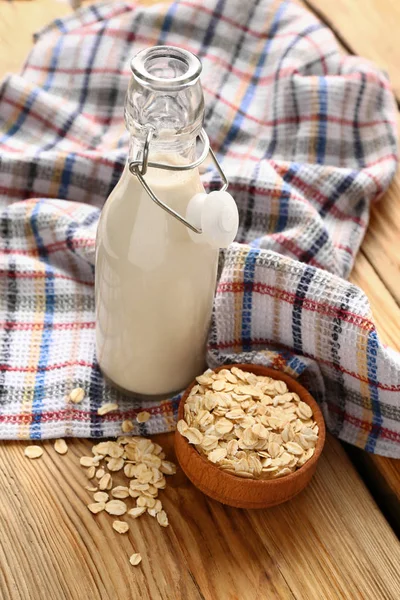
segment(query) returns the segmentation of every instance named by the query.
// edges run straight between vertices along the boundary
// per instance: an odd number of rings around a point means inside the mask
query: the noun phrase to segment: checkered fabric
[[[380,343],[366,296],[346,280],[368,224],[370,203],[385,191],[396,168],[395,108],[387,77],[362,58],[342,56],[330,30],[294,2],[273,0],[183,0],[146,7],[123,2],[108,2],[80,10],[74,15],[54,22],[41,32],[21,74],[7,77],[0,89],[1,212],[0,271],[0,432],[1,438],[39,438],[76,435],[96,437],[119,434],[122,419],[133,418],[144,404],[122,396],[103,380],[95,358],[93,277],[95,233],[100,208],[118,180],[127,156],[128,136],[123,123],[123,103],[130,75],[129,58],[138,50],[158,43],[182,46],[202,57],[202,79],[206,100],[206,130],[228,176],[240,213],[240,229],[236,241],[221,258],[222,269],[215,300],[214,320],[209,339],[208,360],[211,367],[225,362],[248,362],[271,365],[302,379],[322,406],[328,427],[338,437],[370,451],[400,457],[400,356]],[[174,429],[178,398],[145,404],[153,418],[137,430],[146,434]],[[87,397],[81,405],[70,405],[66,399],[70,389],[83,386]],[[119,402],[119,410],[99,418],[97,409],[103,401]],[[215,171],[205,173],[205,186],[212,190],[218,186]]]

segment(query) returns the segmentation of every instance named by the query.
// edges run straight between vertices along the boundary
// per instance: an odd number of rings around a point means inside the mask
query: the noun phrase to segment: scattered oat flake
[[[158,489],[164,489],[166,486],[166,481],[165,477],[163,477],[159,480],[154,482],[154,486]]]
[[[69,397],[69,401],[75,404],[82,402],[85,397],[85,392],[83,388],[77,387],[70,392]]]
[[[146,504],[147,508],[154,508],[156,503],[156,499],[153,497],[146,496],[147,500]]]
[[[111,489],[112,485],[112,479],[110,474],[108,473],[107,473],[103,475],[99,482],[99,486],[100,490],[104,490]]]
[[[141,491],[148,490],[150,486],[149,483],[143,483],[136,479],[130,482],[130,489],[135,489]]]
[[[111,500],[105,504],[105,509],[108,514],[118,516],[125,514],[127,512],[127,508],[126,503],[120,500]]]
[[[101,502],[105,503],[108,502],[109,498],[109,496],[106,492],[102,491],[98,491],[98,492],[94,494],[93,499],[97,502]]]
[[[136,518],[140,516],[146,512],[146,506],[138,506],[134,508],[133,508],[128,511],[128,514],[134,518]]]
[[[88,509],[94,514],[105,510],[109,515],[120,516],[128,513],[132,518],[136,518],[147,512],[152,516],[157,518],[160,525],[166,527],[168,523],[168,518],[158,497],[159,490],[166,488],[166,475],[173,475],[176,471],[175,464],[167,460],[161,446],[144,437],[136,436],[119,436],[116,441],[107,441],[98,443],[92,447],[93,457],[81,457],[80,461],[82,465],[87,467],[87,474],[98,479],[98,489],[94,486],[87,486],[88,491],[92,491],[94,502],[88,505]],[[113,488],[112,475],[105,470],[112,471],[123,471],[122,477],[130,486],[120,485]],[[127,523],[116,520],[113,524],[113,528],[120,533],[126,533],[130,527]],[[137,506],[129,510],[127,504],[121,500],[130,497],[135,498]],[[194,435],[196,439],[203,436],[194,428]],[[104,460],[104,467],[97,468],[99,463]]]
[[[142,558],[140,554],[138,553],[136,553],[131,555],[129,561],[131,565],[135,566],[139,565],[142,560]]]
[[[96,445],[93,446],[92,449],[93,454],[97,454],[105,456],[108,454],[109,446],[109,442],[101,442]]]
[[[172,475],[176,473],[176,465],[172,462],[163,460],[160,467],[161,472],[168,475]]]
[[[127,433],[128,433],[134,430],[134,425],[132,421],[130,420],[124,420],[121,426],[122,432]]]
[[[106,506],[107,505],[103,502],[97,502],[95,503],[90,504],[86,507],[94,514],[96,514],[104,510]]]
[[[129,524],[125,522],[117,520],[115,520],[112,525],[113,529],[119,533],[119,534],[123,534],[128,532],[129,530]]]
[[[134,438],[129,436],[119,436],[116,441],[117,444],[120,445],[125,445],[129,443],[131,443]]]
[[[43,455],[43,448],[39,446],[33,445],[31,445],[26,447],[24,451],[24,455],[30,459],[34,459],[39,458]]]
[[[150,413],[146,411],[141,411],[143,412],[138,413],[136,417],[137,422],[140,423],[144,423],[148,421],[150,419],[151,415]]]
[[[97,487],[89,486],[85,486],[85,489],[90,492],[97,492],[98,488]]]
[[[98,415],[103,416],[118,409],[118,404],[114,403],[107,403],[98,408],[97,413]]]
[[[163,510],[161,510],[161,511],[157,513],[157,517],[156,517],[159,524],[163,527],[167,527],[169,524],[168,518],[166,512]]]
[[[65,441],[66,440],[59,438],[61,439],[56,439],[54,443],[54,448],[56,452],[62,455],[66,454],[68,451],[68,447]]]
[[[127,478],[133,478],[135,475],[135,465],[131,464],[125,464],[124,467],[124,473]]]
[[[87,476],[89,479],[93,479],[95,476],[96,472],[96,468],[94,466],[87,468]]]
[[[108,463],[108,469],[111,471],[120,471],[124,466],[124,459],[122,458],[111,458]]]
[[[155,505],[154,504],[154,509],[156,512],[160,512],[162,509],[162,505],[161,500],[157,499]]]
[[[109,444],[108,451],[108,456],[111,458],[121,458],[124,454],[124,447],[119,445],[118,444],[114,442],[110,442]]]
[[[114,498],[121,499],[127,498],[129,495],[129,491],[128,487],[122,486],[118,486],[114,488],[113,488],[111,492],[111,493]]]

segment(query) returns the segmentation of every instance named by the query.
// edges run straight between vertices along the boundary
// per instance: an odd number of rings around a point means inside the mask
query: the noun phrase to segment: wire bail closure
[[[204,146],[200,157],[196,160],[186,165],[172,165],[149,161],[149,153],[150,145],[155,129],[149,126],[143,150],[143,160],[129,161],[129,169],[132,174],[138,177],[139,181],[150,197],[157,205],[187,227],[196,234],[202,234],[202,229],[196,227],[189,222],[181,215],[166,204],[155,194],[144,178],[148,168],[155,168],[174,171],[187,171],[196,168],[204,162],[209,154],[210,154],[222,181],[222,185],[219,191],[225,191],[228,186],[228,180],[211,147],[208,136],[203,128],[200,132],[199,137]]]

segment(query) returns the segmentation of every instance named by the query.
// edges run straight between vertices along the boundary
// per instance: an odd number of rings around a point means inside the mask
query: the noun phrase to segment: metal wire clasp
[[[162,201],[153,191],[144,178],[148,168],[155,168],[174,171],[187,171],[195,168],[204,162],[208,155],[210,154],[221,178],[222,184],[220,191],[225,191],[228,186],[228,180],[212,149],[211,150],[209,139],[204,129],[202,129],[199,135],[200,140],[203,142],[204,146],[203,150],[199,158],[193,162],[186,165],[173,165],[162,163],[149,161],[149,151],[151,140],[154,134],[154,129],[149,127],[146,138],[143,150],[143,160],[129,161],[129,169],[132,174],[138,177],[140,182],[152,200],[160,207],[195,233],[202,234],[202,229],[196,227],[190,223],[182,216]]]

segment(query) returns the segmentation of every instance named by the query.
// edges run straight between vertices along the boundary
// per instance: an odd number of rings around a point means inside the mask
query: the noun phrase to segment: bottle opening
[[[185,57],[157,56],[148,56],[145,61],[144,66],[148,74],[149,74],[157,78],[174,80],[181,77],[187,73],[189,66]]]
[[[131,69],[134,76],[141,83],[157,90],[180,90],[193,84],[198,78],[201,72],[201,61],[193,54],[183,49],[170,46],[154,46],[156,47],[146,49],[138,53],[131,61]]]

